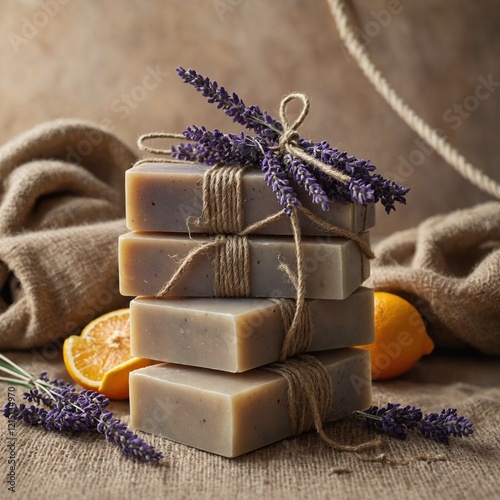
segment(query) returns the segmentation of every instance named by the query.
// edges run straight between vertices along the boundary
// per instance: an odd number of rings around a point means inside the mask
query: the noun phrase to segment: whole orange
[[[406,373],[424,355],[430,354],[434,348],[434,343],[428,334],[422,317],[418,311],[411,303],[399,296],[388,292],[374,292],[374,319],[375,337],[373,343],[357,347],[369,350],[371,355],[372,380],[392,379]]]

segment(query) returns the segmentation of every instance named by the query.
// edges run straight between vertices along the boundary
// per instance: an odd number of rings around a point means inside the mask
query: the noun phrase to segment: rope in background
[[[444,159],[459,173],[477,187],[500,200],[500,185],[469,162],[453,147],[410,108],[398,95],[381,73],[374,65],[364,47],[357,37],[345,12],[345,0],[327,0],[341,38],[346,48],[366,77],[379,93],[406,124],[431,146]]]

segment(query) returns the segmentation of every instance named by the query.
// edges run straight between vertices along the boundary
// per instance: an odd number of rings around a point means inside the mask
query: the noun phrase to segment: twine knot
[[[298,129],[302,124],[309,113],[310,103],[309,99],[305,94],[298,92],[293,92],[283,97],[280,103],[279,114],[283,131],[277,146],[270,149],[277,152],[282,156],[289,154],[298,158],[307,164],[316,168],[327,175],[335,179],[343,184],[348,184],[351,178],[347,175],[342,173],[333,167],[310,155],[301,148],[299,143],[300,137]],[[288,118],[286,111],[288,104],[294,100],[298,100],[302,102],[302,107],[296,119],[291,124]]]
[[[284,131],[282,136],[280,138],[278,146],[274,149],[278,151],[281,156],[284,156],[287,152],[287,148],[289,144],[295,144],[300,137],[297,130],[289,129]]]

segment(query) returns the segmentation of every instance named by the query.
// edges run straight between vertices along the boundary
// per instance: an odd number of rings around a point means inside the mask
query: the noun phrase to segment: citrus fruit
[[[374,319],[375,337],[373,343],[357,347],[369,350],[371,354],[371,362],[372,380],[392,379],[406,373],[424,355],[430,354],[434,348],[434,343],[428,334],[423,320],[419,312],[411,303],[399,296],[388,292],[374,292]]]
[[[132,370],[146,366],[150,364],[149,360],[141,358],[132,357],[130,351],[130,309],[126,308],[107,313],[90,322],[82,331],[80,335],[74,335],[67,338],[63,345],[63,357],[65,366],[72,379],[84,388],[101,392],[111,399],[128,399],[128,375]]]
[[[110,399],[117,400],[128,399],[129,395],[129,373],[134,370],[150,365],[151,361],[145,358],[133,357],[111,369],[105,373],[97,391],[105,395]]]

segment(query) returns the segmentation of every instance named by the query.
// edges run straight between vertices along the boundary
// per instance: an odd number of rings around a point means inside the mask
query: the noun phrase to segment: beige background
[[[78,117],[105,124],[132,146],[139,134],[154,130],[180,131],[192,122],[233,131],[230,120],[177,78],[175,66],[193,67],[239,93],[245,100],[275,113],[281,96],[292,90],[306,91],[312,99],[312,109],[301,133],[318,141],[323,139],[360,157],[371,158],[382,173],[394,177],[404,174],[411,189],[407,206],[388,216],[380,214],[376,233],[381,236],[415,224],[431,214],[466,207],[488,198],[461,178],[434,153],[416,143],[416,137],[383,102],[343,51],[325,0],[0,0],[0,143],[43,121],[61,117]],[[401,401],[431,411],[452,406],[474,421],[476,432],[470,439],[456,439],[449,448],[417,438],[404,441],[384,439],[381,449],[368,451],[374,462],[329,449],[314,432],[283,441],[232,461],[151,436],[145,437],[167,455],[164,465],[154,469],[125,460],[99,436],[51,434],[19,423],[17,427],[17,498],[145,498],[149,497],[245,499],[258,497],[284,499],[379,498],[498,498],[500,396],[497,361],[470,352],[466,358],[436,354],[425,359],[400,380],[374,383],[373,404]],[[373,59],[396,89],[433,127],[440,127],[465,156],[500,181],[497,159],[500,112],[500,87],[493,86],[481,102],[473,100],[480,77],[500,82],[499,52],[500,5],[497,0],[390,0],[352,0],[355,20]],[[61,355],[48,349],[8,354],[33,374],[45,369],[53,376],[66,377]],[[360,443],[374,436],[348,418],[327,428],[331,437],[347,444]],[[466,102],[478,107],[466,118],[460,118],[454,108]],[[128,423],[127,404],[114,403],[111,409]],[[400,157],[426,161],[403,171]],[[395,467],[376,458],[381,452],[390,460],[409,463]],[[1,457],[1,473],[7,475],[6,448]],[[0,435],[7,436],[6,419],[0,418]],[[1,386],[1,400],[5,401],[6,385]],[[157,81],[147,76],[156,70]],[[389,4],[395,14],[386,14]]]
[[[411,187],[407,205],[388,217],[380,210],[376,234],[380,236],[414,225],[431,214],[465,207],[489,198],[458,175],[408,129],[375,92],[343,49],[325,0],[101,0],[1,0],[0,9],[0,136],[2,142],[41,122],[60,117],[82,118],[105,124],[132,146],[139,134],[155,130],[178,131],[193,123],[227,131],[237,130],[228,117],[208,104],[190,87],[182,83],[175,73],[175,66],[192,67],[241,95],[245,100],[275,114],[281,96],[293,90],[305,91],[312,98],[311,112],[301,130],[302,135],[328,142],[357,156],[371,159],[382,173]],[[499,181],[497,129],[500,121],[500,43],[500,6],[496,0],[425,0],[352,0],[354,22],[372,57],[401,96],[434,127],[441,128],[454,146],[484,171]],[[474,96],[482,80],[493,82],[479,90],[479,99]]]

